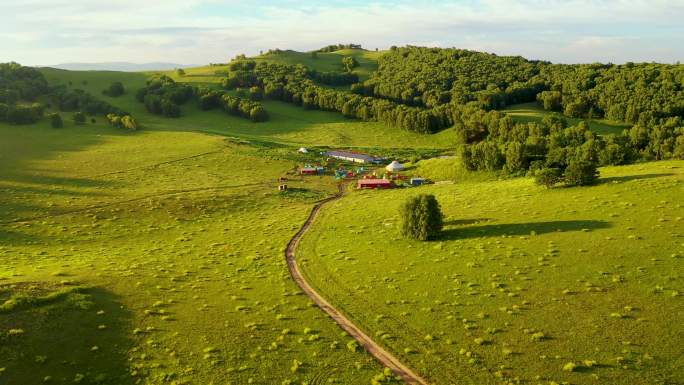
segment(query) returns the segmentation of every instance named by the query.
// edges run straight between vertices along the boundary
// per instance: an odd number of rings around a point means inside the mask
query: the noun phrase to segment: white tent
[[[397,161],[395,160],[385,167],[387,171],[392,172],[396,172],[400,171],[404,169],[404,166]]]
[[[302,147],[303,148],[299,148],[298,152],[301,153],[308,153],[308,150],[306,148]]]

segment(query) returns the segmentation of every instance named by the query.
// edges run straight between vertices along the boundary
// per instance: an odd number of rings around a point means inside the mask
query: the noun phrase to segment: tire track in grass
[[[427,381],[415,373],[398,359],[373,340],[319,294],[313,288],[305,279],[296,261],[296,249],[303,236],[313,223],[324,205],[339,199],[344,195],[344,187],[340,184],[340,191],[335,195],[318,202],[313,208],[309,216],[301,228],[290,241],[287,246],[285,253],[288,269],[293,280],[312,301],[327,314],[344,330],[362,346],[365,350],[409,384],[414,385],[429,385]]]

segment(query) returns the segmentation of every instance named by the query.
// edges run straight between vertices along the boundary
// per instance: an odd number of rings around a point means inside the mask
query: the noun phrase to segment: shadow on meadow
[[[569,221],[555,221],[503,224],[482,225],[445,229],[442,233],[440,239],[447,240],[453,240],[483,237],[499,237],[505,235],[515,236],[550,233],[555,232],[582,231],[608,228],[612,226],[606,221],[586,220],[571,220]]]
[[[601,178],[599,182],[606,183],[620,183],[634,180],[649,179],[672,176],[677,175],[673,173],[652,173],[650,174],[643,174],[633,175],[614,177]]]
[[[129,373],[128,352],[132,347],[130,313],[122,307],[117,296],[106,290],[98,288],[72,289],[34,282],[0,286],[1,297],[0,312],[0,367],[5,369],[0,373],[0,384],[34,384],[46,382],[66,383],[111,384],[129,385],[135,383]]]
[[[444,221],[444,226],[460,226],[476,224],[489,221],[492,220],[489,218],[475,218],[471,219],[467,219],[449,220]]]

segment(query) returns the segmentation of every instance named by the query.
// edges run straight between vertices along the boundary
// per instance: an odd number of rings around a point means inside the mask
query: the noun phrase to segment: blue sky
[[[496,0],[438,1],[423,0],[403,1],[378,0],[374,1],[310,1],[272,0],[266,1],[208,0],[0,0],[0,36],[3,40],[0,61],[15,61],[28,65],[54,64],[66,62],[103,62],[107,61],[196,63],[223,62],[240,53],[252,55],[271,48],[311,50],[328,44],[354,42],[370,49],[409,44],[415,45],[465,48],[565,63],[594,62],[656,61],[670,63],[684,60],[684,1],[535,0],[519,1]]]

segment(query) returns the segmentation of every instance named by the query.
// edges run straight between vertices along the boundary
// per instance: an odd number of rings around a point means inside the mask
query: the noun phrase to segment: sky
[[[249,1],[223,0],[0,0],[0,62],[15,61],[25,65],[45,65],[72,62],[167,62],[183,64],[202,64],[228,61],[237,54],[254,55],[271,48],[290,49],[306,51],[337,43],[358,43],[369,49],[408,45],[463,48],[563,63],[598,62],[684,62],[684,0],[565,0],[466,0],[462,1],[396,0],[301,1],[285,0]]]

